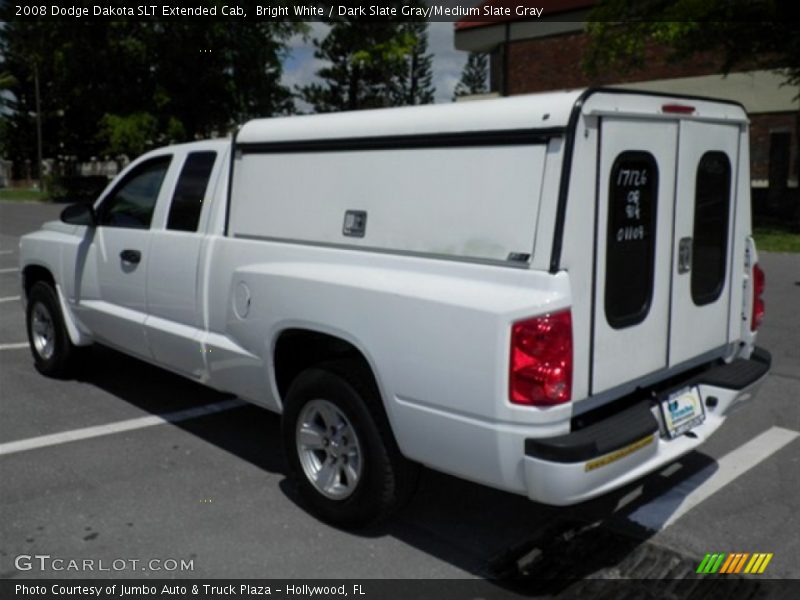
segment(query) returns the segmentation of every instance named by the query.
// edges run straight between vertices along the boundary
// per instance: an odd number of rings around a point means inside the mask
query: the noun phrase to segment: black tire
[[[37,282],[31,288],[27,296],[26,326],[29,343],[37,371],[49,377],[64,378],[74,373],[80,349],[73,345],[67,332],[57,294],[51,285],[45,282]],[[49,321],[49,327],[44,321]]]
[[[357,361],[330,362],[304,371],[292,383],[286,396],[282,425],[282,436],[291,477],[296,481],[299,493],[311,512],[324,521],[344,528],[356,528],[373,524],[389,516],[407,502],[416,488],[419,466],[402,456],[392,433],[377,390],[369,371]],[[325,404],[319,402],[326,402],[336,408],[344,431],[354,431],[355,439],[345,440],[343,448],[349,443],[360,450],[360,475],[350,481],[343,465],[336,467],[332,437],[325,449],[313,450],[314,458],[309,451],[299,448],[298,425]],[[320,475],[327,464],[340,471],[334,479],[333,489],[323,493],[320,483],[314,483],[310,470],[317,465]],[[351,458],[352,471],[356,471],[356,462],[349,454],[340,460]],[[324,432],[322,420],[314,422]],[[339,449],[343,455],[348,451]]]

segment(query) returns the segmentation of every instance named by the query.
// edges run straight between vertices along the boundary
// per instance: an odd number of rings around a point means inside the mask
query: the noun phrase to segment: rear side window
[[[167,228],[172,230],[187,231],[196,231],[198,226],[203,203],[212,169],[216,158],[216,152],[195,152],[188,155],[181,171],[172,200],[168,217]]]
[[[717,300],[723,288],[725,279],[729,214],[730,210],[731,168],[730,162],[725,152],[713,151],[703,155],[698,166],[696,181],[691,280],[691,296],[696,305],[709,304]]]
[[[160,156],[146,161],[137,166],[129,173],[125,177],[102,203],[98,210],[98,221],[100,225],[114,227],[142,229],[149,228],[162,183],[171,161],[171,156]]]
[[[649,153],[641,151],[627,151],[619,155],[614,162],[610,176],[608,227],[607,232],[605,295],[604,301],[606,318],[613,328],[621,328],[637,324],[646,318],[652,299],[654,268],[655,230],[657,210],[658,168],[654,157]]]

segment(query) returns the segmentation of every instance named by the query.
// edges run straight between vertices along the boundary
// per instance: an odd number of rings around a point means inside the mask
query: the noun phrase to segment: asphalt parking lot
[[[756,400],[735,414],[706,445],[666,470],[599,500],[559,510],[426,470],[412,504],[391,523],[357,534],[332,529],[304,512],[285,477],[277,417],[252,405],[230,408],[229,398],[110,350],[96,347],[85,372],[76,380],[54,382],[36,373],[27,347],[17,274],[19,236],[58,214],[62,206],[0,202],[0,578],[59,577],[108,577],[109,573],[17,569],[16,556],[42,554],[69,559],[192,561],[192,571],[129,568],[111,574],[122,577],[395,578],[536,577],[538,564],[558,564],[563,576],[679,576],[684,565],[697,565],[706,552],[766,552],[775,554],[763,577],[800,579],[800,312],[800,255],[761,254],[767,277],[767,317],[758,342],[773,353],[773,369]],[[73,441],[63,434],[57,443],[23,450],[10,443],[176,412],[222,402],[226,410],[203,416],[124,430]],[[646,569],[636,557],[653,557]]]

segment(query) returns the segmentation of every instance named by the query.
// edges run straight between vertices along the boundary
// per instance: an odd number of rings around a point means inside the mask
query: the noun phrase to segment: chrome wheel
[[[297,451],[303,471],[310,482],[320,493],[331,499],[342,500],[350,496],[355,490],[361,477],[363,468],[363,454],[359,440],[350,421],[338,407],[327,400],[316,399],[308,402],[303,408],[297,421],[295,436]]]
[[[55,328],[52,317],[47,307],[42,302],[38,302],[32,307],[31,320],[31,335],[34,348],[36,352],[43,360],[47,360],[51,359],[55,351]]]

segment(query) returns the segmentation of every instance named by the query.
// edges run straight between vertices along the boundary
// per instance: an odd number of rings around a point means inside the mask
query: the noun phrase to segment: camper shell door
[[[596,278],[593,299],[593,340],[590,386],[594,395],[663,371],[723,356],[728,346],[732,306],[732,273],[734,269],[734,239],[740,140],[747,120],[741,107],[696,99],[603,92],[587,100],[583,113],[598,117],[598,140],[594,264]]]

